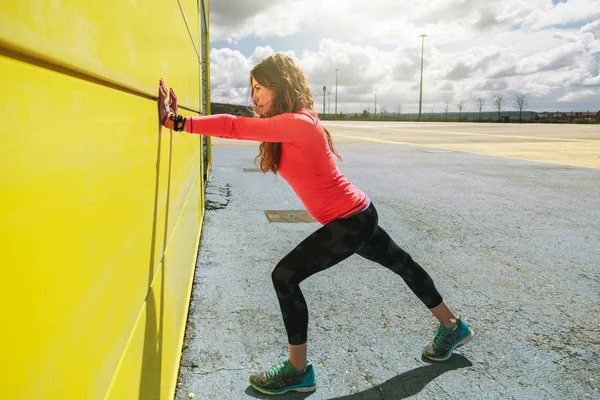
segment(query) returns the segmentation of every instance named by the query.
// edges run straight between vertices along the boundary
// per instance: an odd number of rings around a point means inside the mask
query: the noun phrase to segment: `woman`
[[[332,153],[342,160],[333,146],[330,134],[322,125],[314,112],[314,101],[303,72],[290,57],[276,53],[256,65],[251,72],[251,90],[255,113],[259,118],[236,117],[229,115],[217,115],[198,117],[183,117],[177,114],[177,100],[172,88],[168,100],[166,86],[161,78],[159,89],[159,119],[166,128],[193,133],[228,138],[260,141],[260,152],[255,161],[259,161],[263,172],[279,173],[290,185],[308,210],[323,226],[303,241],[277,264],[272,273],[272,279],[281,310],[289,344],[289,359],[269,369],[249,376],[251,385],[260,392],[268,394],[281,394],[290,391],[308,392],[316,389],[316,377],[314,369],[307,357],[308,309],[299,285],[305,279],[338,263],[354,254],[378,263],[398,274],[440,322],[433,341],[422,350],[423,356],[436,361],[448,360],[455,348],[469,341],[474,334],[466,323],[454,315],[438,292],[430,276],[408,254],[395,244],[385,231],[378,225],[378,214],[368,196],[347,180],[336,167]]]

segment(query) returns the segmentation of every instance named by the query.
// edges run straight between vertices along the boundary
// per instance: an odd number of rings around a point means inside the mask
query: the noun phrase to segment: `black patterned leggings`
[[[305,279],[342,261],[355,253],[367,259],[378,263],[399,275],[426,306],[431,309],[441,304],[442,299],[431,278],[424,269],[411,258],[409,254],[399,247],[378,224],[378,215],[372,203],[366,210],[346,218],[335,220],[323,226],[304,240],[278,263],[272,274],[272,279],[280,305],[289,343],[296,346],[307,342],[308,308],[299,285]]]

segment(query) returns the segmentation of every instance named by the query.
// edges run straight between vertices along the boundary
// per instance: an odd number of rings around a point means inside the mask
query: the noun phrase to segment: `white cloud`
[[[233,41],[253,33],[252,25],[255,18],[261,18],[277,5],[278,0],[262,0],[248,1],[228,0],[212,1],[210,7],[211,31],[212,40],[226,40]]]
[[[581,97],[581,93],[594,92],[600,83],[600,10],[597,0],[571,0],[554,6],[551,0],[489,0],[433,0],[426,2],[399,0],[346,0],[342,6],[338,0],[259,0],[251,2],[222,0],[212,3],[212,39],[236,41],[242,38],[263,37],[283,37],[294,34],[294,43],[302,42],[303,31],[322,38],[316,43],[313,38],[306,48],[285,49],[305,71],[314,94],[318,110],[322,105],[322,85],[333,91],[338,67],[338,100],[347,111],[359,111],[374,100],[373,88],[377,88],[380,105],[391,110],[399,103],[404,104],[403,111],[412,112],[418,108],[421,49],[420,33],[425,33],[423,100],[429,109],[446,100],[468,99],[472,103],[479,95],[488,98],[499,92],[523,91],[536,100],[531,106],[551,108],[556,99],[579,99],[592,103],[591,108],[600,107],[592,97]],[[249,70],[259,61],[274,52],[273,47],[257,47],[244,55],[238,51],[220,49],[211,51],[213,99],[218,96],[219,101],[247,101]],[[555,26],[581,21],[582,28],[561,29]]]
[[[427,2],[418,2],[406,0],[346,0],[342,3],[338,0],[276,0],[248,1],[222,0],[211,4],[211,22],[214,28],[213,40],[227,40],[234,41],[242,37],[252,35],[260,37],[291,35],[306,30],[318,30],[331,37],[335,36],[337,40],[364,43],[372,41],[399,44],[412,39],[420,30],[425,29],[431,34],[449,41],[467,39],[472,36],[471,30],[485,30],[501,25],[511,26],[514,20],[551,0],[532,0],[528,2],[513,0],[493,0],[484,2],[479,0],[438,0]]]
[[[294,0],[254,0],[250,1],[242,0],[222,0],[211,3],[211,14],[212,40],[226,40],[234,42],[244,37],[252,35],[259,37],[280,36],[290,35],[298,32],[308,25],[310,9],[301,2]]]
[[[264,47],[258,46],[260,47],[256,47],[254,51],[250,57],[250,64],[253,66],[257,64],[264,59],[274,54],[274,50],[270,47],[268,46]]]
[[[586,89],[588,90],[584,90],[573,92],[571,92],[565,95],[558,99],[557,100],[557,101],[562,102],[573,102],[582,100],[587,99],[592,97],[596,97],[600,96],[600,94],[592,90]]]
[[[582,27],[581,30],[582,33],[592,33],[593,35],[596,39],[600,39],[600,19],[599,19],[595,21],[587,24]]]
[[[556,25],[563,25],[588,21],[593,21],[600,18],[600,5],[597,0],[568,0],[570,1],[560,3],[553,7],[545,7],[540,9],[536,9],[528,16],[524,20],[524,25],[533,29],[539,29]]]
[[[225,48],[223,49],[212,49],[210,54],[211,60],[211,93],[212,101],[217,102],[223,102],[239,104],[247,104],[248,90],[250,86],[248,73],[251,68],[250,60],[248,59],[238,51]]]
[[[331,82],[331,77],[335,78],[335,68],[339,69],[338,74],[338,80],[343,80],[344,86],[352,86],[379,82],[387,77],[391,72],[394,61],[391,52],[381,51],[371,46],[359,46],[327,39],[321,41],[317,52],[305,52],[300,62],[310,82],[314,84],[323,85]]]

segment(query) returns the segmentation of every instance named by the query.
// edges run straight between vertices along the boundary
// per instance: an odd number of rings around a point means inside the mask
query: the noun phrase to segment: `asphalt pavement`
[[[294,399],[600,399],[600,327],[597,316],[600,305],[600,170],[596,169],[521,160],[417,146],[363,143],[337,146],[345,160],[339,164],[342,173],[370,196],[378,211],[381,226],[427,270],[452,309],[470,324],[476,337],[445,363],[429,363],[422,358],[420,350],[432,338],[437,322],[401,279],[386,269],[356,255],[300,284],[310,309],[308,352],[317,372],[318,388],[311,394],[290,394],[281,398]],[[207,186],[207,206],[178,383],[177,399],[232,399],[271,398],[254,391],[248,382],[248,375],[283,361],[287,355],[287,339],[270,275],[277,262],[308,235],[321,226],[317,223],[271,223],[265,215],[265,210],[303,210],[302,204],[281,177],[243,170],[253,168],[257,147],[224,147],[213,149],[213,170]]]

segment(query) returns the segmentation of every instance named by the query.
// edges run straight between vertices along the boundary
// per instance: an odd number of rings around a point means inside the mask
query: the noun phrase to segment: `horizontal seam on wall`
[[[33,53],[20,47],[0,39],[0,55],[9,58],[72,77],[113,89],[149,100],[157,101],[158,97],[134,88],[129,87],[96,74],[67,65],[62,64],[51,58],[38,53]],[[201,114],[200,110],[197,110],[179,105],[179,108],[194,112]]]

